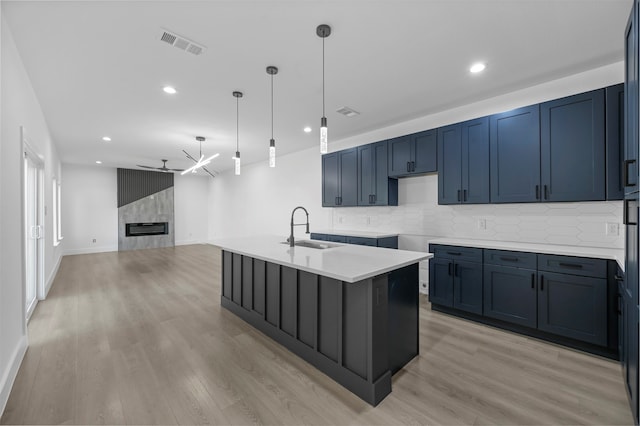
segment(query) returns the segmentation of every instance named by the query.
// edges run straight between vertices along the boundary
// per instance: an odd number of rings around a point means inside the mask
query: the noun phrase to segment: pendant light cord
[[[323,117],[325,117],[325,37],[323,37],[322,40],[322,83],[323,103]]]
[[[239,152],[239,97],[236,97],[237,101],[237,133],[236,131],[237,137],[237,144],[236,151]]]
[[[273,122],[274,124],[274,100],[273,81],[273,74],[271,74],[271,139],[273,140],[274,127]]]

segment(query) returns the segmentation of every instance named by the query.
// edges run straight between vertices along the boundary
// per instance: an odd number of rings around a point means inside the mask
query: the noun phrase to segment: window
[[[53,178],[52,193],[53,206],[52,210],[53,220],[52,218],[53,226],[53,243],[56,247],[61,241],[63,239],[61,229],[61,185],[56,178]]]

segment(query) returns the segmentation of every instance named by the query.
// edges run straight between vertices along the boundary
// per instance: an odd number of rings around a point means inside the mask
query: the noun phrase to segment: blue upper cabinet
[[[604,88],[540,104],[541,130],[541,197],[543,201],[592,201],[605,200],[605,96]]]
[[[328,154],[322,156],[322,207],[350,206],[357,206],[358,167],[357,148],[353,148]]]
[[[624,161],[624,85],[623,83],[605,88],[606,104],[606,121],[605,121],[606,133],[606,200],[620,200],[624,198],[624,186],[622,169],[622,165]]]
[[[638,191],[638,80],[638,30],[636,26],[637,5],[634,1],[634,6],[625,31],[625,78],[624,111],[625,117],[624,124],[625,128],[624,135],[625,146],[624,150],[623,177],[624,191],[625,195],[634,193]]]
[[[388,177],[400,177],[433,172],[437,171],[437,130],[429,130],[388,140]]]
[[[491,203],[497,203],[535,202],[540,200],[540,138],[539,105],[533,105],[498,114],[492,115],[490,119],[490,181]]]
[[[460,123],[444,127],[438,129],[438,204],[458,204],[462,202],[462,165],[461,156],[462,148],[461,127]]]
[[[462,123],[461,127],[462,145],[462,203],[488,203],[490,199],[489,174],[489,136],[489,117],[485,117],[473,120]]]
[[[358,163],[358,198],[357,202],[359,206],[373,206],[398,205],[398,184],[397,179],[389,179],[387,172],[387,150],[388,148],[387,141],[384,141],[357,147]]]

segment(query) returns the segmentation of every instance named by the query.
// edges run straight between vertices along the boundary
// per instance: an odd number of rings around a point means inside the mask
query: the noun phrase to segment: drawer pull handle
[[[453,252],[447,251],[446,253],[450,255],[459,256],[463,253],[457,252]]]
[[[502,256],[501,255],[500,260],[505,261],[512,262],[516,262],[520,260],[516,257],[508,257]]]
[[[614,278],[617,281],[624,281],[624,278],[616,274],[615,273]]]
[[[583,265],[579,264],[568,263],[564,263],[561,262],[560,261],[559,266],[571,268],[578,269],[582,269],[583,267]]]
[[[544,276],[541,275],[540,280],[541,283],[540,288],[541,291],[544,291]]]
[[[451,276],[452,274],[452,268],[453,264],[451,262],[449,263],[448,264],[448,275]]]
[[[531,288],[534,289],[535,289],[535,274],[532,274],[531,277]]]
[[[455,277],[459,276],[458,271],[458,266],[460,266],[456,263],[454,267],[454,277]]]

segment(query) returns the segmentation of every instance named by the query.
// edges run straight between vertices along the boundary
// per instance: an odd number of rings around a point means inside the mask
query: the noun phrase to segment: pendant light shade
[[[238,91],[234,91],[232,95],[236,98],[237,104],[237,126],[236,131],[237,141],[236,152],[234,157],[235,167],[235,175],[240,175],[241,171],[241,163],[239,147],[239,98],[243,97],[243,93]]]
[[[328,152],[327,120],[325,114],[325,56],[324,41],[331,33],[331,26],[324,24],[317,26],[316,33],[322,40],[322,111],[323,109],[320,128],[320,152],[323,154]]]
[[[274,168],[276,164],[276,153],[275,140],[273,136],[274,120],[273,121],[274,111],[274,107],[273,98],[274,100],[273,91],[273,76],[278,73],[278,68],[274,66],[268,66],[266,69],[267,74],[271,75],[271,136],[269,148],[269,167]]]

